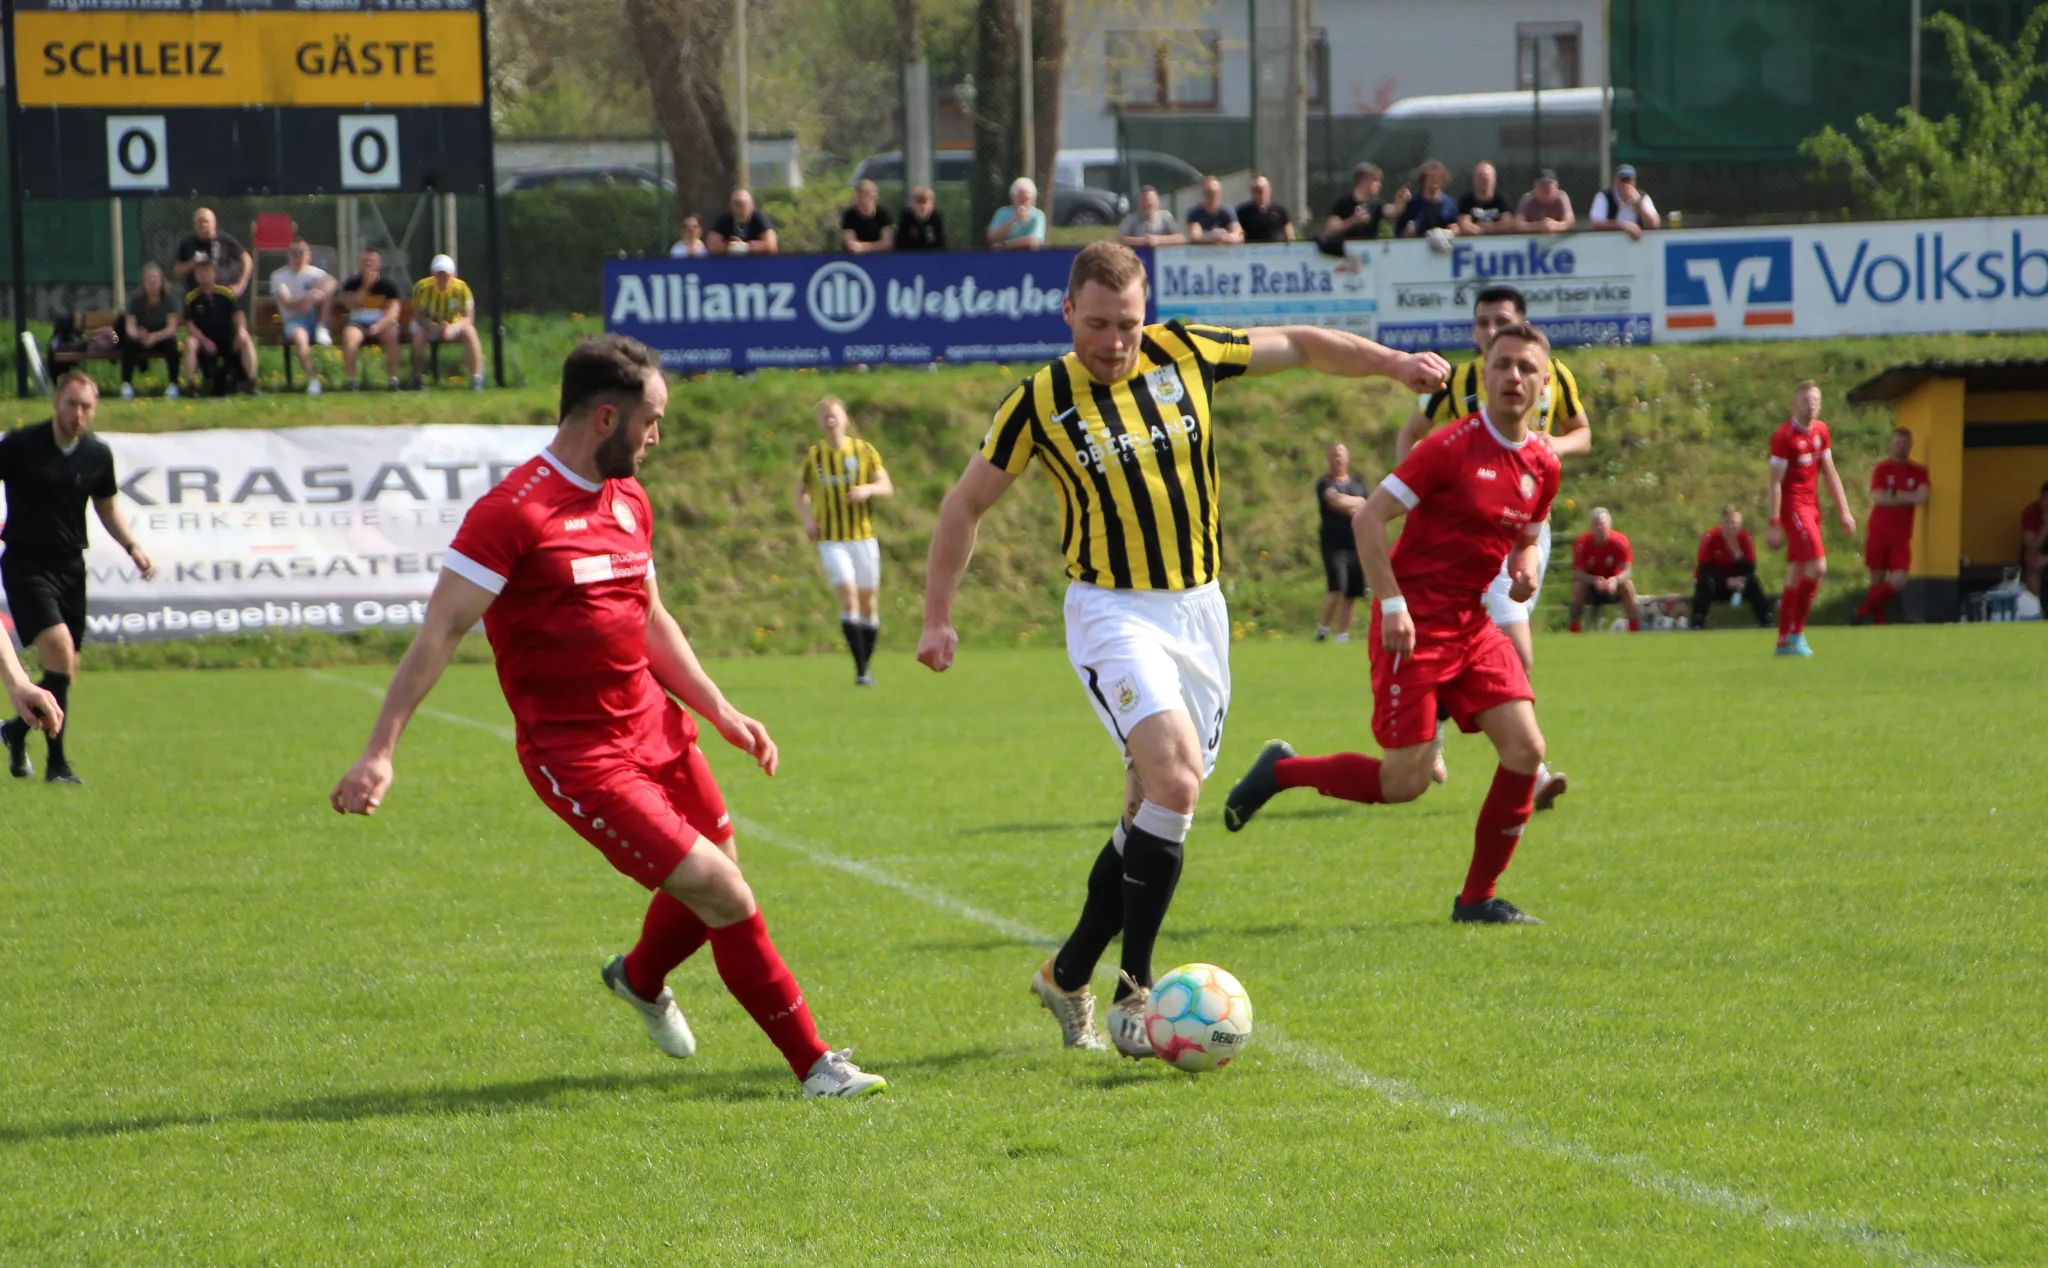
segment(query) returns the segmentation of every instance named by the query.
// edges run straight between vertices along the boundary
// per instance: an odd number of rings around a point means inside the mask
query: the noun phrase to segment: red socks
[[[1313,788],[1324,796],[1368,804],[1381,804],[1380,761],[1358,753],[1339,753],[1326,756],[1284,758],[1274,764],[1274,773],[1279,787],[1284,790],[1305,787]]]
[[[1535,773],[1519,774],[1501,765],[1497,770],[1480,811],[1475,832],[1475,849],[1463,890],[1457,900],[1461,904],[1481,902],[1494,896],[1496,881],[1507,868],[1533,810],[1533,797],[1537,777]]]
[[[779,1049],[798,1079],[803,1079],[828,1049],[818,1038],[815,1025],[797,983],[770,940],[762,914],[758,911],[744,920],[707,931],[718,973],[729,991]]]
[[[665,891],[656,890],[644,918],[641,939],[626,956],[623,967],[628,984],[644,1000],[653,1001],[661,992],[667,975],[705,944],[709,932],[702,921],[683,904]]]
[[[1641,627],[1639,618],[1631,618],[1628,623],[1628,628],[1630,632],[1640,632]]]
[[[1881,625],[1885,624],[1885,612],[1888,601],[1899,591],[1887,582],[1881,582],[1871,586],[1865,601],[1857,610],[1858,615],[1871,619],[1875,624]]]
[[[1792,635],[1803,633],[1819,584],[1815,579],[1804,579],[1786,587],[1781,597],[1779,617],[1779,636],[1781,642]]]

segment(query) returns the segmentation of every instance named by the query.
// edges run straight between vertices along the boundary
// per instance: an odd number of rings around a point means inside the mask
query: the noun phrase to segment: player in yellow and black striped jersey
[[[428,343],[452,342],[461,344],[472,390],[482,390],[482,349],[474,318],[475,302],[469,285],[456,276],[454,259],[445,253],[432,257],[429,276],[418,281],[413,288],[411,332],[413,383],[416,390],[424,386],[422,368],[428,364]]]
[[[855,663],[857,686],[873,685],[869,664],[878,634],[879,549],[870,512],[873,499],[892,496],[893,484],[874,445],[848,435],[849,417],[844,401],[828,396],[817,404],[817,420],[823,438],[806,450],[795,499],[808,538],[817,543],[822,566],[838,602],[842,629]]]
[[[1303,326],[1238,330],[1170,321],[1147,324],[1144,268],[1134,252],[1112,241],[1083,248],[1074,262],[1062,311],[1073,330],[1073,351],[1025,379],[1001,404],[979,451],[943,504],[933,533],[919,660],[938,672],[951,666],[958,643],[950,615],[982,517],[1035,459],[1043,466],[1061,506],[1061,543],[1069,579],[1064,611],[1069,658],[1103,726],[1120,748],[1128,774],[1125,812],[1096,860],[1079,923],[1061,950],[1034,975],[1033,989],[1058,1020],[1067,1046],[1100,1049],[1087,982],[1109,941],[1121,932],[1124,981],[1108,1022],[1117,1050],[1135,1058],[1151,1054],[1141,1021],[1153,946],[1179,876],[1183,850],[1202,782],[1215,763],[1229,704],[1229,617],[1217,580],[1224,559],[1213,394],[1224,380],[1300,366],[1335,375],[1392,377],[1419,392],[1439,388],[1449,367],[1435,354],[1403,354],[1348,333]]]

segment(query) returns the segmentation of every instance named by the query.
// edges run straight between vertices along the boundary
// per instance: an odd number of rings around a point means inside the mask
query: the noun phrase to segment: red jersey
[[[1481,412],[1431,434],[1415,446],[1382,485],[1411,511],[1390,560],[1415,624],[1441,630],[1486,622],[1482,594],[1500,573],[1504,557],[1519,544],[1524,529],[1547,520],[1560,480],[1560,464],[1553,451],[1532,432],[1520,445],[1510,445]]]
[[[1820,460],[1831,448],[1830,432],[1823,421],[1816,419],[1804,431],[1788,420],[1772,436],[1769,452],[1772,465],[1783,469],[1781,514],[1788,514],[1797,509],[1818,510],[1817,489]]]
[[[1741,562],[1753,564],[1757,558],[1753,538],[1748,529],[1739,529],[1733,544],[1718,525],[1701,536],[1695,562],[1700,565],[1710,565],[1724,570],[1731,569]]]
[[[1887,459],[1878,463],[1872,471],[1870,491],[1910,494],[1928,486],[1928,472],[1924,467],[1912,462]],[[1870,540],[1903,540],[1910,537],[1917,507],[1908,505],[1874,506],[1869,515],[1868,532]]]
[[[2043,519],[2042,504],[2038,501],[2028,505],[2021,513],[2021,525],[2023,533],[2037,533],[2041,531]]]
[[[496,657],[500,685],[513,713],[521,756],[555,753],[582,756],[627,752],[657,763],[682,755],[695,735],[694,723],[670,702],[648,668],[646,629],[650,603],[645,580],[651,573],[651,504],[636,479],[616,479],[593,484],[566,470],[546,450],[516,469],[469,510],[452,543],[443,566],[498,596],[483,616],[485,631]]]
[[[1576,538],[1573,549],[1573,569],[1598,577],[1609,578],[1617,576],[1633,559],[1631,544],[1625,535],[1610,528],[1606,542],[1600,542],[1591,531]]]

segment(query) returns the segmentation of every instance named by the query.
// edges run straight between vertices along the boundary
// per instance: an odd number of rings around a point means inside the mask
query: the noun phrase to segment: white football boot
[[[1150,989],[1138,983],[1127,973],[1121,973],[1122,979],[1132,992],[1121,1000],[1112,1003],[1106,1017],[1106,1025],[1115,1048],[1121,1055],[1134,1059],[1144,1059],[1155,1055],[1146,1030],[1144,1016]]]
[[[1053,959],[1047,959],[1034,974],[1031,987],[1045,1009],[1051,1012],[1060,1025],[1064,1047],[1102,1052],[1106,1046],[1093,1027],[1095,1000],[1087,985],[1072,993],[1061,990],[1053,979]]]
[[[882,1076],[862,1070],[849,1059],[853,1048],[829,1051],[818,1059],[802,1082],[802,1095],[807,1098],[833,1097],[840,1098],[855,1098],[884,1090],[888,1085]]]
[[[659,1049],[672,1058],[683,1059],[691,1057],[698,1050],[694,1036],[685,1018],[675,1003],[672,990],[665,986],[654,1001],[644,1000],[634,992],[625,974],[623,955],[613,955],[604,964],[601,975],[606,986],[641,1015],[650,1038]]]

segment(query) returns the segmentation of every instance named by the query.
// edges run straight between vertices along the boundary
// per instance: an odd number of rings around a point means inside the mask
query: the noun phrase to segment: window
[[[1518,90],[1572,88],[1581,87],[1581,23],[1523,23],[1517,25],[1516,86]]]
[[[1138,32],[1110,32],[1106,40],[1109,101],[1130,110],[1214,110],[1220,105],[1221,41],[1218,31],[1205,30],[1180,33]]]

